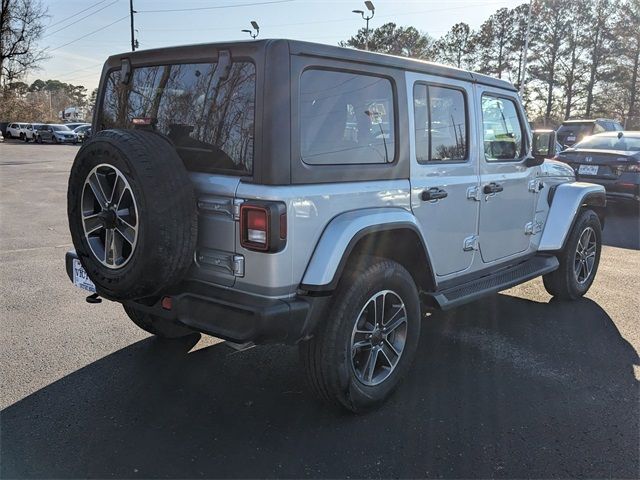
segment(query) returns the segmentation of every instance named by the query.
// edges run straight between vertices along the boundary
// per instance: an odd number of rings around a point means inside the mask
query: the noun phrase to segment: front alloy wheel
[[[84,183],[81,200],[82,219],[85,238],[96,260],[109,269],[117,269],[123,267],[130,259],[135,249],[138,237],[138,209],[134,195],[129,183],[121,171],[112,165],[100,164],[91,170]]]
[[[598,216],[593,210],[585,209],[580,211],[573,227],[567,238],[564,249],[558,253],[559,266],[557,270],[543,276],[544,285],[548,293],[558,298],[565,299],[577,299],[586,294],[595,278],[599,262],[602,245],[602,227]]]
[[[596,235],[592,227],[586,227],[582,232],[579,238],[574,259],[574,273],[576,281],[581,285],[584,285],[590,278],[594,268],[597,246],[597,242]]]

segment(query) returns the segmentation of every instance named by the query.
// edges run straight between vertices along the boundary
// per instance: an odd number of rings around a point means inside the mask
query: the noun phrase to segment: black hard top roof
[[[504,89],[511,91],[517,91],[513,84],[503,80],[480,74],[435,63],[409,58],[329,45],[296,40],[280,39],[266,39],[264,40],[250,40],[189,45],[124,53],[111,56],[107,62],[112,65],[125,57],[142,61],[146,57],[157,58],[161,57],[166,59],[171,56],[179,58],[181,53],[189,53],[193,54],[194,50],[203,51],[214,49],[233,48],[234,46],[259,50],[268,49],[283,42],[287,43],[291,54],[314,56],[348,61],[363,64],[383,66],[448,78],[472,82]]]

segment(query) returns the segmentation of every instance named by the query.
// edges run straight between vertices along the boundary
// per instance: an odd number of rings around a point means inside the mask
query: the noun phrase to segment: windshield
[[[120,71],[113,71],[107,79],[99,123],[100,129],[119,128],[142,128],[155,130],[169,137],[175,145],[178,153],[189,170],[207,172],[232,172],[246,174],[252,173],[253,154],[255,93],[255,65],[249,62],[233,62],[227,71],[216,63],[165,65],[135,68],[130,82],[126,85],[120,84]]]
[[[637,152],[640,151],[640,137],[633,137],[623,136],[619,138],[616,136],[591,136],[574,146],[575,148],[582,149],[612,150],[627,151],[633,151]]]
[[[67,126],[57,125],[52,125],[51,128],[55,131],[71,131]]]

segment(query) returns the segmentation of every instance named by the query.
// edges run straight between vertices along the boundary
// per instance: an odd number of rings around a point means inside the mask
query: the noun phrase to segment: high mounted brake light
[[[286,207],[283,203],[277,202],[257,202],[247,201],[242,204],[240,208],[240,242],[242,247],[251,250],[273,253],[282,250],[286,243],[286,223],[287,219],[286,214]]]

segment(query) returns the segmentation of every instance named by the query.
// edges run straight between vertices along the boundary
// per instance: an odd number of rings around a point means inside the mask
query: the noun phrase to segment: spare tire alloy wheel
[[[351,361],[357,379],[366,386],[374,386],[384,382],[392,373],[400,360],[406,344],[408,327],[407,322],[407,312],[404,303],[398,294],[390,290],[383,290],[371,296],[362,309],[355,323],[351,339]]]
[[[182,281],[193,261],[197,238],[197,216],[195,192],[187,171],[175,149],[166,139],[151,131],[115,130],[102,130],[79,149],[70,172],[68,192],[68,216],[71,235],[78,258],[101,296],[111,300],[153,299]]]
[[[134,194],[124,174],[115,166],[107,164],[100,164],[90,171],[84,183],[81,199],[82,220],[85,238],[95,259],[109,269],[118,269],[126,265],[131,258],[135,249],[138,237],[138,209]]]

